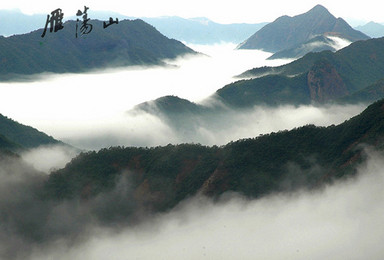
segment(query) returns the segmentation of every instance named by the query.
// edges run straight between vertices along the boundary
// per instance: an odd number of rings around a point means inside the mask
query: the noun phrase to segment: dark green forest
[[[44,133],[32,127],[21,124],[5,116],[0,114],[0,138],[1,142],[0,149],[5,149],[9,150],[14,151],[21,149],[35,148],[41,145],[62,144],[63,143]]]
[[[99,68],[135,65],[164,65],[163,59],[171,59],[183,54],[194,54],[195,52],[180,42],[166,37],[159,32],[152,26],[141,20],[124,20],[103,29],[103,22],[98,20],[90,20],[89,24],[93,25],[91,33],[76,36],[76,21],[66,21],[62,30],[50,33],[48,28],[46,35],[42,38],[43,28],[27,34],[4,37],[0,37],[0,80],[21,80],[23,76],[46,72],[61,73],[70,72],[79,73]]]

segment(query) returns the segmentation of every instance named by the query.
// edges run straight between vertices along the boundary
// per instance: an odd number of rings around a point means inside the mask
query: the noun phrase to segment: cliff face
[[[307,76],[307,82],[310,93],[311,100],[322,103],[337,98],[344,96],[349,94],[346,86],[343,80],[333,65],[327,61],[323,60],[313,66],[309,72]]]

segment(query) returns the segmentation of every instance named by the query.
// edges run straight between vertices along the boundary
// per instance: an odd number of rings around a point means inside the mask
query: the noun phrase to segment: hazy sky
[[[288,15],[293,16],[307,11],[317,4],[321,4],[337,17],[341,17],[353,24],[358,20],[361,23],[369,21],[384,22],[383,2],[377,0],[355,1],[308,0],[304,1],[295,0],[289,1],[259,1],[249,0],[227,1],[212,0],[208,1],[204,0],[185,1],[175,0],[147,0],[133,1],[111,0],[107,1],[95,0],[89,0],[79,1],[75,0],[59,1],[35,0],[37,1],[17,0],[12,1],[3,1],[0,5],[0,9],[6,9],[17,8],[26,13],[48,13],[57,8],[62,8],[64,14],[73,15],[85,5],[94,10],[116,11],[125,15],[137,17],[143,17],[176,15],[188,18],[193,17],[207,17],[217,22],[225,23],[240,22],[245,22],[249,23],[258,22],[270,22],[282,15]]]

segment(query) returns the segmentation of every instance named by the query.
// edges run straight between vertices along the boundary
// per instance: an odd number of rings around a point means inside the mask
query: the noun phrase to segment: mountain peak
[[[314,19],[317,17],[324,17],[322,18],[327,19],[332,20],[337,18],[329,12],[328,9],[321,5],[317,5],[302,15],[307,16],[308,16]]]
[[[329,13],[328,9],[323,6],[319,4],[315,6],[310,10],[307,12],[327,12]]]
[[[292,48],[309,40],[315,35],[322,35],[327,33],[331,33],[353,42],[354,41],[368,39],[369,37],[360,32],[353,29],[342,19],[338,19],[334,16],[322,5],[317,5],[307,12],[291,17],[283,16],[268,24],[258,31],[239,46],[240,49],[261,49],[270,52],[276,52]]]

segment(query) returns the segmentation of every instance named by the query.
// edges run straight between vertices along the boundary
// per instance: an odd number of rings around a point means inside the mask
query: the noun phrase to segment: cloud
[[[166,114],[159,114],[159,118],[163,124],[168,126],[170,139],[179,143],[188,142],[200,143],[207,145],[224,145],[231,141],[240,139],[257,137],[261,134],[265,134],[282,130],[289,130],[296,127],[308,124],[314,124],[318,126],[328,126],[332,124],[339,124],[352,117],[360,113],[366,106],[362,104],[350,105],[343,106],[339,105],[317,106],[310,105],[294,106],[287,105],[274,108],[270,107],[259,106],[246,110],[234,110],[224,106],[219,110],[212,113],[208,112],[204,114],[196,114],[185,112]],[[213,104],[213,106],[219,106],[215,99],[211,99],[203,104],[206,108]],[[154,113],[156,113],[156,107],[154,106]],[[147,114],[142,111],[142,115]],[[131,117],[128,113],[127,117]]]
[[[143,136],[139,136],[141,131],[149,132],[141,128],[144,122],[148,122],[148,127],[164,129],[168,127],[159,124],[159,120],[149,116],[127,118],[126,112],[138,104],[146,101],[153,100],[166,95],[176,95],[197,102],[206,98],[225,85],[234,81],[232,77],[250,68],[264,65],[281,64],[276,61],[264,61],[271,54],[255,50],[235,50],[236,44],[223,44],[214,46],[204,46],[192,45],[194,49],[209,56],[184,57],[167,62],[173,66],[163,67],[131,67],[92,72],[81,74],[66,74],[62,75],[48,74],[43,74],[35,81],[8,83],[1,83],[0,112],[5,115],[24,124],[30,125],[60,140],[64,140],[75,146],[91,149],[116,145],[138,145],[157,144],[155,142],[146,142],[154,138],[147,134],[143,142],[139,142]],[[99,136],[106,142],[96,142]],[[137,133],[130,136],[130,129]],[[162,144],[162,138],[157,143]],[[121,139],[126,142],[118,143]],[[126,139],[121,137],[127,134]]]
[[[135,105],[167,95],[174,95],[209,106],[213,101],[207,98],[218,89],[233,81],[232,77],[252,67],[280,64],[284,61],[265,61],[269,53],[253,50],[235,50],[235,44],[222,44],[213,46],[190,46],[210,56],[184,57],[170,62],[174,65],[167,68],[159,67],[133,67],[121,69],[111,69],[104,71],[95,71],[85,74],[45,75],[44,79],[33,82],[2,83],[1,89],[3,94],[0,100],[0,111],[7,116],[24,124],[30,125],[58,139],[82,149],[98,149],[117,145],[132,146],[153,146],[177,143],[193,142],[212,145],[219,145],[241,138],[253,137],[273,131],[288,129],[311,123],[319,125],[337,124],[362,111],[363,106],[336,106],[323,108],[308,106],[293,107],[289,106],[274,109],[258,107],[246,112],[226,111],[213,117],[187,117],[183,119],[184,125],[179,124],[177,127],[165,118],[143,113],[126,113]],[[44,171],[50,170],[46,166]]]
[[[339,37],[331,36],[326,36],[329,38],[333,41],[334,41],[334,43],[333,47],[337,50],[341,49],[350,45],[351,43],[350,41]]]
[[[39,223],[44,220],[45,210],[45,206],[39,210],[39,202],[36,198],[36,191],[40,189],[42,184],[47,177],[44,173],[36,171],[29,165],[20,161],[16,156],[10,156],[0,155],[0,245],[0,259],[6,259],[18,254],[31,247],[31,244],[25,242],[38,237],[40,230],[34,227],[39,227]]]
[[[384,183],[383,156],[370,151],[368,163],[359,168],[359,175],[315,191],[305,191],[288,194],[277,194],[257,200],[248,200],[236,194],[227,194],[227,198],[216,204],[205,198],[193,198],[184,202],[171,212],[159,215],[153,219],[132,227],[117,230],[113,229],[97,228],[92,231],[88,240],[84,243],[69,247],[61,246],[53,247],[48,251],[36,250],[32,259],[124,259],[128,257],[132,259],[199,259],[203,258],[216,259],[345,259],[381,259],[384,253],[381,242],[384,237],[384,226],[382,219],[384,212],[383,198],[384,192],[382,188]]]
[[[297,106],[283,106],[275,108],[257,106],[246,111],[240,111],[224,108],[219,112],[204,115],[183,113],[173,116],[155,115],[140,111],[129,111],[96,123],[88,123],[87,119],[76,125],[78,131],[69,131],[62,140],[78,147],[89,149],[99,149],[105,147],[122,145],[127,146],[153,146],[182,143],[199,143],[207,145],[223,145],[234,140],[257,137],[261,134],[265,134],[293,128],[308,124],[314,124],[320,126],[327,126],[333,124],[339,124],[363,111],[366,106],[362,104],[356,105],[332,105],[319,107],[309,105]],[[206,102],[204,106],[210,106]]]
[[[48,173],[56,169],[60,169],[64,167],[67,163],[80,152],[76,149],[68,146],[62,145],[49,145],[45,146],[41,146],[37,148],[26,151],[21,154],[22,159],[26,162],[32,165],[36,169]]]

